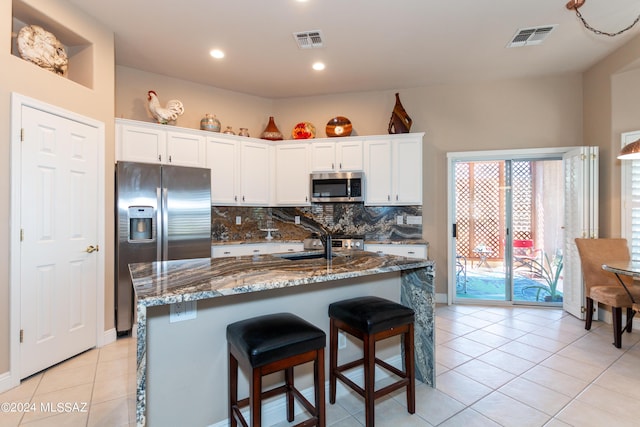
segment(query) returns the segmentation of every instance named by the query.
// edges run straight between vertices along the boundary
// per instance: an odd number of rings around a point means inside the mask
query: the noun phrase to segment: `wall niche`
[[[17,34],[24,27],[30,25],[36,25],[53,34],[64,46],[68,59],[67,73],[59,78],[66,78],[93,90],[94,72],[94,65],[93,44],[67,27],[32,7],[18,0],[12,0],[12,33],[11,54],[30,63],[34,66],[40,68],[35,64],[22,58],[17,47]],[[41,68],[43,72],[53,72],[48,70]]]

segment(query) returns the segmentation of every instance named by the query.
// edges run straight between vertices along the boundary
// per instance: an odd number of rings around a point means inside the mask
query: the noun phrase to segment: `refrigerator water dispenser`
[[[153,239],[153,226],[154,208],[150,206],[131,206],[128,208],[129,218],[129,241],[147,241]]]

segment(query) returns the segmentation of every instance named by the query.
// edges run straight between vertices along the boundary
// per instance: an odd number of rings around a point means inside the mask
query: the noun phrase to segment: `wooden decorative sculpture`
[[[396,101],[389,123],[388,128],[388,133],[390,134],[409,133],[412,123],[412,119],[408,115],[402,105],[399,97],[399,93],[395,93]]]

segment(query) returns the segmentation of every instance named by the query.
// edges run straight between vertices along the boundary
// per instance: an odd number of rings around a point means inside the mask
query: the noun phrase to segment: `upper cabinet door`
[[[392,197],[393,190],[391,185],[392,179],[391,140],[369,140],[365,142],[364,160],[365,158],[365,204],[370,205],[388,205],[393,204]]]
[[[336,166],[336,142],[315,142],[311,141],[312,172],[331,172],[335,170]]]
[[[310,191],[309,148],[309,144],[297,142],[294,144],[280,144],[276,146],[276,156],[275,179],[276,190],[275,195],[277,205],[286,206],[306,206],[310,205],[309,195]]]
[[[238,204],[238,197],[239,187],[238,182],[239,178],[238,141],[226,140],[209,137],[206,143],[206,166],[211,169],[211,196],[213,205],[234,205]]]
[[[336,145],[336,154],[337,164],[336,169],[340,171],[363,171],[363,142],[360,140],[350,140],[348,141],[339,141]]]
[[[271,163],[270,154],[270,145],[267,143],[245,141],[241,143],[240,152],[240,185],[239,202],[245,205],[269,206],[270,198],[270,167]]]
[[[175,165],[198,167],[204,167],[206,164],[206,158],[205,154],[206,146],[206,138],[202,135],[171,131],[167,133],[167,143],[166,162]]]
[[[406,205],[422,205],[422,137],[415,137],[413,138],[405,138],[393,141],[394,190],[395,204]]]
[[[164,160],[164,154],[166,150],[166,131],[146,126],[139,126],[128,124],[118,124],[116,128],[117,141],[116,148],[116,160],[122,160],[149,163],[162,163]]]

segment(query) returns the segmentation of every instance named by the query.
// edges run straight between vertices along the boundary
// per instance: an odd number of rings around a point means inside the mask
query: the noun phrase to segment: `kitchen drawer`
[[[240,244],[218,245],[212,246],[212,258],[227,257],[231,257],[267,254],[283,252],[297,252],[303,250],[303,243],[251,243],[247,244]]]
[[[365,250],[371,252],[383,253],[384,254],[402,256],[412,258],[421,258],[428,259],[428,245],[424,244],[365,244]]]

